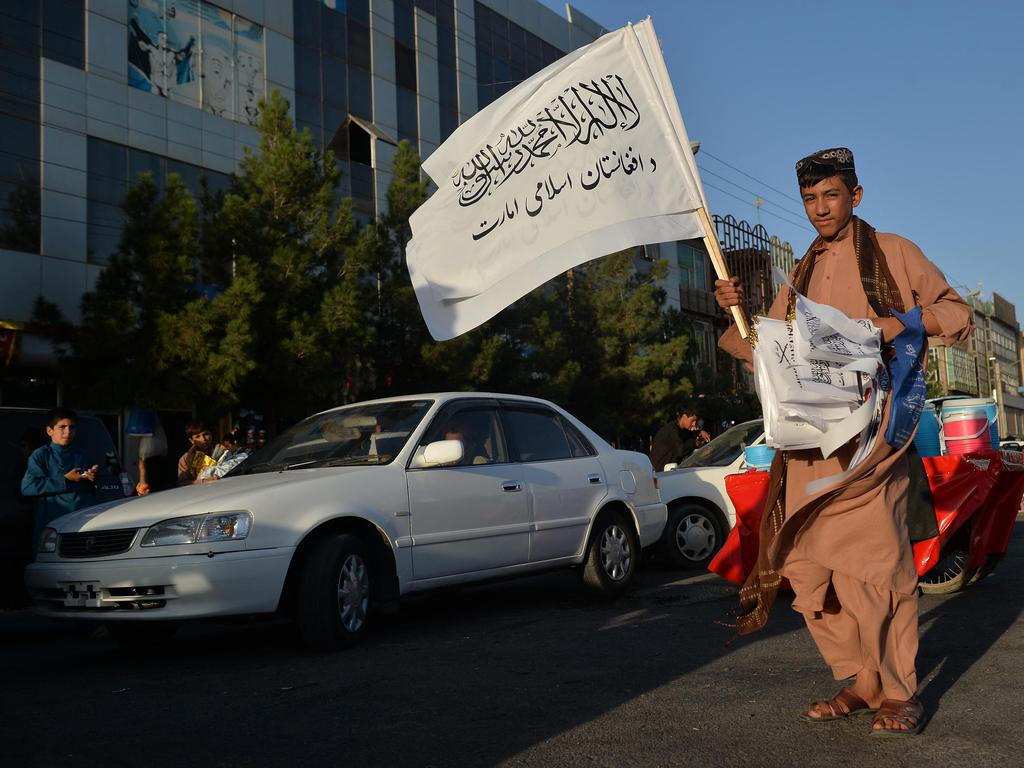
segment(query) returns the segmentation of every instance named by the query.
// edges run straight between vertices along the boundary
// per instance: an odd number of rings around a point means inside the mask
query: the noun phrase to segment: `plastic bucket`
[[[914,437],[914,445],[920,457],[934,457],[942,454],[942,450],[940,438],[940,425],[934,408],[927,404],[921,414],[919,425]]]
[[[990,450],[989,422],[986,412],[980,408],[974,411],[965,411],[944,415],[943,430],[947,452],[954,455],[958,455]]]
[[[746,463],[749,467],[760,470],[769,470],[775,455],[776,449],[763,444],[745,447],[744,450],[744,455]]]
[[[984,410],[989,426],[990,444],[987,449],[997,450],[1000,442],[997,407],[995,401],[991,398],[960,398],[952,400],[948,400],[943,403],[941,420],[944,425],[948,417],[958,413],[975,413],[979,410]]]

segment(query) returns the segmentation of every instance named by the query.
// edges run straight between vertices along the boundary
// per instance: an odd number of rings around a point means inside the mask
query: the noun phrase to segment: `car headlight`
[[[151,526],[144,535],[141,546],[161,546],[219,542],[245,539],[251,529],[252,515],[247,511],[231,511],[169,519]]]
[[[57,551],[58,532],[53,528],[47,528],[44,529],[41,535],[38,551],[41,553],[53,553]]]

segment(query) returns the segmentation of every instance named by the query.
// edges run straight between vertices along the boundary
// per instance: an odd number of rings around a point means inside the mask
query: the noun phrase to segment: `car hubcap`
[[[695,561],[703,560],[713,552],[716,540],[715,530],[710,520],[705,516],[698,514],[691,514],[682,518],[676,530],[676,541],[678,549],[687,559]]]
[[[360,556],[351,553],[345,560],[340,572],[337,597],[342,623],[345,629],[350,632],[357,632],[365,622],[368,607],[369,589],[369,582],[366,564]]]
[[[600,546],[602,564],[605,572],[613,581],[621,581],[629,572],[632,556],[629,540],[625,531],[619,525],[612,525],[605,529],[601,539]]]

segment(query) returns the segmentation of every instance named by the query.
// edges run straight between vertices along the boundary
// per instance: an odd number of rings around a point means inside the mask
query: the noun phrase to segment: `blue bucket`
[[[942,405],[941,412],[941,418],[944,423],[951,414],[975,412],[984,409],[989,425],[989,433],[992,450],[998,450],[1000,441],[997,406],[992,398],[959,398],[945,401]]]
[[[940,438],[940,424],[935,410],[930,404],[926,404],[921,414],[919,425],[914,437],[914,445],[920,457],[934,457],[942,454],[942,448]]]
[[[775,455],[776,449],[763,444],[745,447],[744,450],[744,455],[746,463],[749,467],[759,470],[769,470]]]

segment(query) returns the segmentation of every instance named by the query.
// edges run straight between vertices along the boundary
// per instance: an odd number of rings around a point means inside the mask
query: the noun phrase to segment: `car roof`
[[[529,403],[541,404],[561,410],[556,404],[542,398],[506,393],[466,391],[450,391],[446,392],[412,393],[404,395],[354,402],[321,411],[313,415],[317,415],[355,406],[383,404],[413,400],[432,400],[444,403],[462,399],[490,399],[513,400]]]

